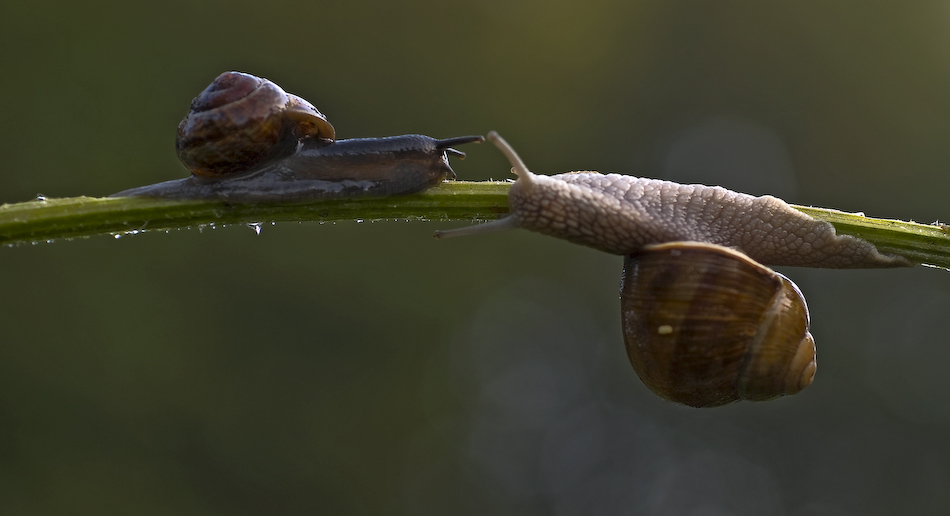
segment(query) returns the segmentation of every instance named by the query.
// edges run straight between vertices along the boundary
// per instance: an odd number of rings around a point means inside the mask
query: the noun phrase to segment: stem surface
[[[178,201],[130,197],[108,198],[81,197],[37,200],[0,206],[0,244],[12,245],[105,234],[121,235],[210,225],[253,224],[290,221],[397,220],[493,220],[508,213],[507,194],[511,182],[477,182],[447,181],[420,194],[385,198],[314,201],[306,204],[278,205],[231,205],[218,201]],[[882,252],[901,255],[915,262],[950,270],[950,226],[922,224],[898,220],[877,219],[830,209],[791,205],[810,216],[831,222],[839,234],[853,235],[871,242]]]

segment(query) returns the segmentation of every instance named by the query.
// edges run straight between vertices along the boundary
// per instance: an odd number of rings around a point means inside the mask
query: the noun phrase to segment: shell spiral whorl
[[[293,152],[299,139],[307,137],[334,140],[334,129],[323,114],[308,102],[294,95],[288,94],[271,81],[240,72],[224,72],[192,101],[191,110],[178,127],[176,147],[180,159],[196,176],[215,177],[248,171],[276,157]]]
[[[784,276],[729,248],[698,242],[671,242],[647,247],[639,252],[625,257],[621,288],[621,308],[622,328],[628,356],[632,366],[646,386],[664,399],[696,407],[718,406],[740,400],[763,401],[799,392],[812,383],[816,369],[815,341],[809,330],[810,318],[805,300],[797,286]]]

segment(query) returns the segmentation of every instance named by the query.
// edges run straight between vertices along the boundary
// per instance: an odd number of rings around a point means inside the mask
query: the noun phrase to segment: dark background
[[[520,231],[445,241],[432,240],[432,230],[464,223],[354,223],[266,225],[259,236],[244,226],[0,248],[0,514],[518,514],[799,515],[946,514],[950,509],[949,273],[931,269],[860,271],[787,270],[809,299],[820,364],[815,384],[794,398],[701,411],[672,405],[651,395],[632,373],[622,347],[617,296],[621,258]],[[538,173],[591,169],[721,185],[800,203],[928,222],[949,217],[950,163],[950,7],[944,2],[635,2],[615,0],[439,2],[6,2],[0,5],[0,203],[46,196],[98,195],[185,175],[172,150],[175,128],[192,98],[221,71],[235,69],[267,77],[318,105],[344,137],[421,133],[443,137],[499,130]],[[508,178],[508,165],[494,148],[482,144],[454,167],[463,179]]]

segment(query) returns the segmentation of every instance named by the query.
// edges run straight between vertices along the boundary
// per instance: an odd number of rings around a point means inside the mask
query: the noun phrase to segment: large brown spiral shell
[[[622,328],[629,359],[643,383],[662,398],[696,407],[717,406],[739,400],[763,401],[798,392],[812,383],[816,369],[814,340],[809,331],[809,314],[802,294],[790,280],[740,253],[717,245],[694,242],[672,242],[646,247],[642,252],[625,257],[621,289]]]
[[[249,171],[272,159],[293,152],[300,138],[319,138],[331,141],[335,138],[335,131],[322,113],[302,98],[287,93],[271,81],[240,72],[224,72],[193,100],[190,111],[179,125],[176,146],[179,159],[197,176],[216,177]]]

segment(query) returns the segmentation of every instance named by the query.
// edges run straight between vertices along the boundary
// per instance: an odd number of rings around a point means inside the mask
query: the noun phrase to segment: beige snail
[[[756,197],[721,188],[593,172],[540,176],[530,172],[512,148],[494,131],[487,136],[506,154],[518,178],[507,195],[511,213],[505,218],[485,224],[437,232],[437,237],[473,234],[507,228],[523,228],[625,256],[621,294],[622,326],[629,360],[645,385],[664,399],[697,407],[716,406],[743,399],[760,401],[798,392],[811,383],[816,369],[814,340],[809,331],[809,314],[803,297],[796,284],[762,264],[836,268],[869,268],[913,266],[902,257],[880,253],[871,242],[837,233],[831,224],[805,215],[773,196]]]
[[[225,72],[218,76],[192,103],[190,111],[179,125],[176,146],[179,159],[192,172],[190,177],[127,190],[112,196],[139,196],[178,199],[217,199],[235,203],[286,203],[320,199],[369,196],[378,197],[417,192],[439,183],[448,175],[455,177],[447,159],[449,154],[465,157],[453,145],[482,141],[482,136],[467,136],[440,140],[421,135],[336,140],[334,128],[322,113],[304,99],[287,93],[271,81],[240,72]]]

